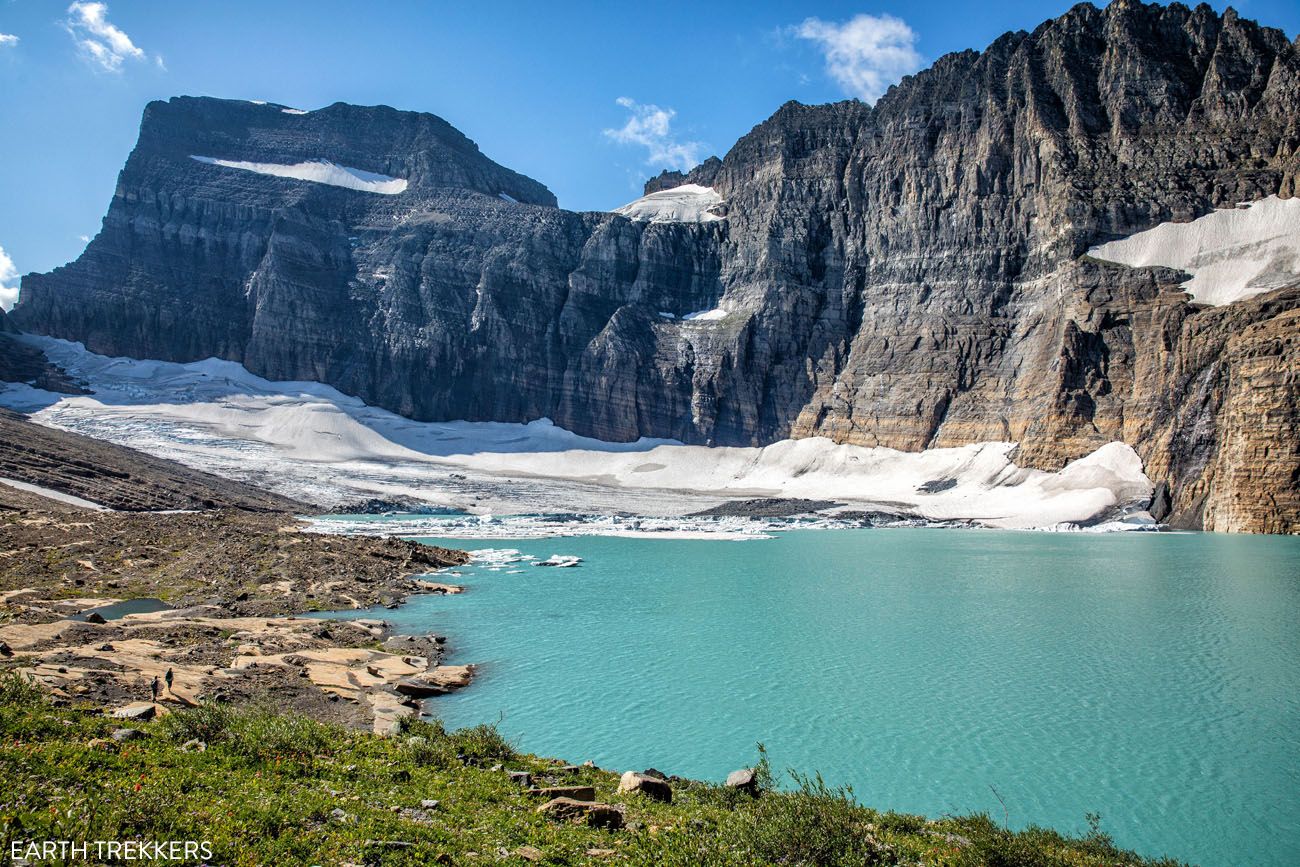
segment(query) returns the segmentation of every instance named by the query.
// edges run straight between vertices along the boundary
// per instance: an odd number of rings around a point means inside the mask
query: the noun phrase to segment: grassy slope
[[[1010,834],[985,815],[928,820],[862,808],[815,780],[797,780],[795,791],[766,791],[758,799],[715,785],[675,781],[673,804],[658,804],[638,795],[616,795],[617,775],[596,769],[561,772],[554,761],[516,754],[490,727],[446,733],[436,724],[413,722],[405,735],[383,738],[268,712],[208,707],[136,726],[148,736],[116,746],[89,745],[122,725],[92,711],[53,707],[26,683],[11,674],[0,678],[0,825],[6,854],[10,840],[73,839],[207,840],[213,842],[215,864],[401,864],[526,863],[519,847],[536,847],[542,864],[586,863],[748,865],[757,864],[1138,865],[1155,863],[1115,849],[1102,833],[1072,840],[1038,828]],[[540,782],[595,785],[600,801],[625,804],[628,827],[618,832],[551,822],[534,812],[540,801],[524,794],[496,765],[533,772]],[[179,748],[193,737],[210,744],[203,753]],[[440,801],[434,809],[419,808],[424,798]]]

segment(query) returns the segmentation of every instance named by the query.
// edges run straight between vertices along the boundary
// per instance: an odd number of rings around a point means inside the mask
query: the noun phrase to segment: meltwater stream
[[[1300,848],[1300,539],[1193,534],[1066,535],[975,530],[890,529],[788,532],[756,542],[596,537],[429,541],[469,549],[513,549],[540,559],[558,553],[585,558],[578,568],[542,568],[497,557],[458,570],[468,592],[455,597],[423,597],[381,615],[403,630],[448,633],[455,660],[482,666],[472,687],[427,705],[453,727],[495,721],[523,750],[619,770],[655,767],[669,773],[716,780],[751,761],[761,740],[777,766],[820,771],[832,784],[851,784],[858,799],[871,806],[933,815],[985,811],[1002,819],[1001,794],[1014,827],[1034,823],[1082,833],[1087,812],[1101,813],[1103,827],[1124,847],[1215,867],[1294,864]]]

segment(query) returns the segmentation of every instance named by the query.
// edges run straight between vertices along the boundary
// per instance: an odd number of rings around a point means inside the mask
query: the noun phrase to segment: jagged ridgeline
[[[1196,302],[1180,288],[1189,275],[1164,267],[1133,268],[1087,255],[1096,245],[1240,204],[1296,196],[1300,139],[1300,57],[1287,36],[1227,12],[1121,1],[1102,10],[1083,4],[1029,32],[1008,33],[984,50],[951,54],[895,87],[876,104],[787,105],[699,171],[656,177],[647,193],[709,196],[711,206],[666,222],[560,210],[546,187],[489,161],[473,143],[436,116],[337,104],[311,113],[248,102],[185,98],[150,104],[100,233],[74,264],[24,279],[15,321],[25,329],[82,341],[95,352],[186,361],[219,355],[272,379],[316,379],[413,418],[519,421],[546,416],[575,432],[618,441],[649,435],[725,446],[823,434],[841,442],[912,450],[990,440],[1018,440],[1020,463],[1052,469],[1116,439],[1134,445],[1154,481],[1168,483],[1173,521],[1212,529],[1284,532],[1299,529],[1300,280],[1280,265],[1266,291],[1216,307]]]

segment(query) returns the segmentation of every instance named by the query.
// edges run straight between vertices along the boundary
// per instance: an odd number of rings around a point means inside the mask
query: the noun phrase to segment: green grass
[[[400,735],[382,738],[260,708],[234,710],[213,704],[138,726],[148,737],[110,746],[91,743],[123,725],[89,709],[56,708],[14,674],[0,678],[0,817],[6,852],[9,840],[206,840],[212,843],[214,864],[335,864],[380,865],[526,863],[514,852],[523,845],[537,848],[546,864],[783,865],[860,865],[893,864],[1090,867],[1159,864],[1116,849],[1090,816],[1092,831],[1078,839],[1035,828],[1012,833],[985,815],[938,819],[875,811],[855,803],[851,791],[829,787],[819,777],[793,776],[793,786],[777,791],[765,752],[758,756],[763,793],[757,798],[713,784],[675,782],[672,805],[616,794],[617,774],[587,767],[562,775],[554,761],[519,754],[491,725],[449,732],[438,722],[409,721]],[[536,813],[539,801],[524,794],[498,766],[569,784],[595,785],[600,800],[625,805],[628,827],[619,832],[551,822]],[[192,739],[205,742],[205,751],[180,749]],[[589,849],[614,850],[608,857],[586,855]],[[438,800],[437,808],[421,809],[424,799]]]

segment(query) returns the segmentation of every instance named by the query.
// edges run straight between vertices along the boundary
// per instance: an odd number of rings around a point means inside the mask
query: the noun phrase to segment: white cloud
[[[920,67],[923,59],[914,46],[918,35],[903,20],[889,15],[876,16],[860,14],[842,23],[828,22],[812,16],[793,28],[794,35],[817,44],[825,57],[827,73],[847,92],[868,102],[875,102],[889,86]]]
[[[147,54],[135,44],[126,33],[107,20],[108,6],[101,2],[73,2],[68,8],[69,18],[62,23],[74,40],[79,50],[87,61],[109,72],[119,72],[125,61],[142,61],[147,59]],[[161,58],[155,57],[155,61],[161,66]]]
[[[658,167],[667,167],[686,171],[699,164],[704,146],[702,142],[688,141],[677,141],[670,126],[676,114],[675,110],[651,104],[641,104],[628,97],[621,97],[615,101],[630,112],[630,116],[622,128],[604,130],[604,135],[617,142],[645,147],[647,151],[646,163]]]
[[[0,246],[0,308],[6,311],[11,310],[18,298],[19,289],[18,285],[19,274],[11,259]]]
[[[0,47],[11,46],[17,44],[19,41],[19,37],[12,34],[0,33]]]

